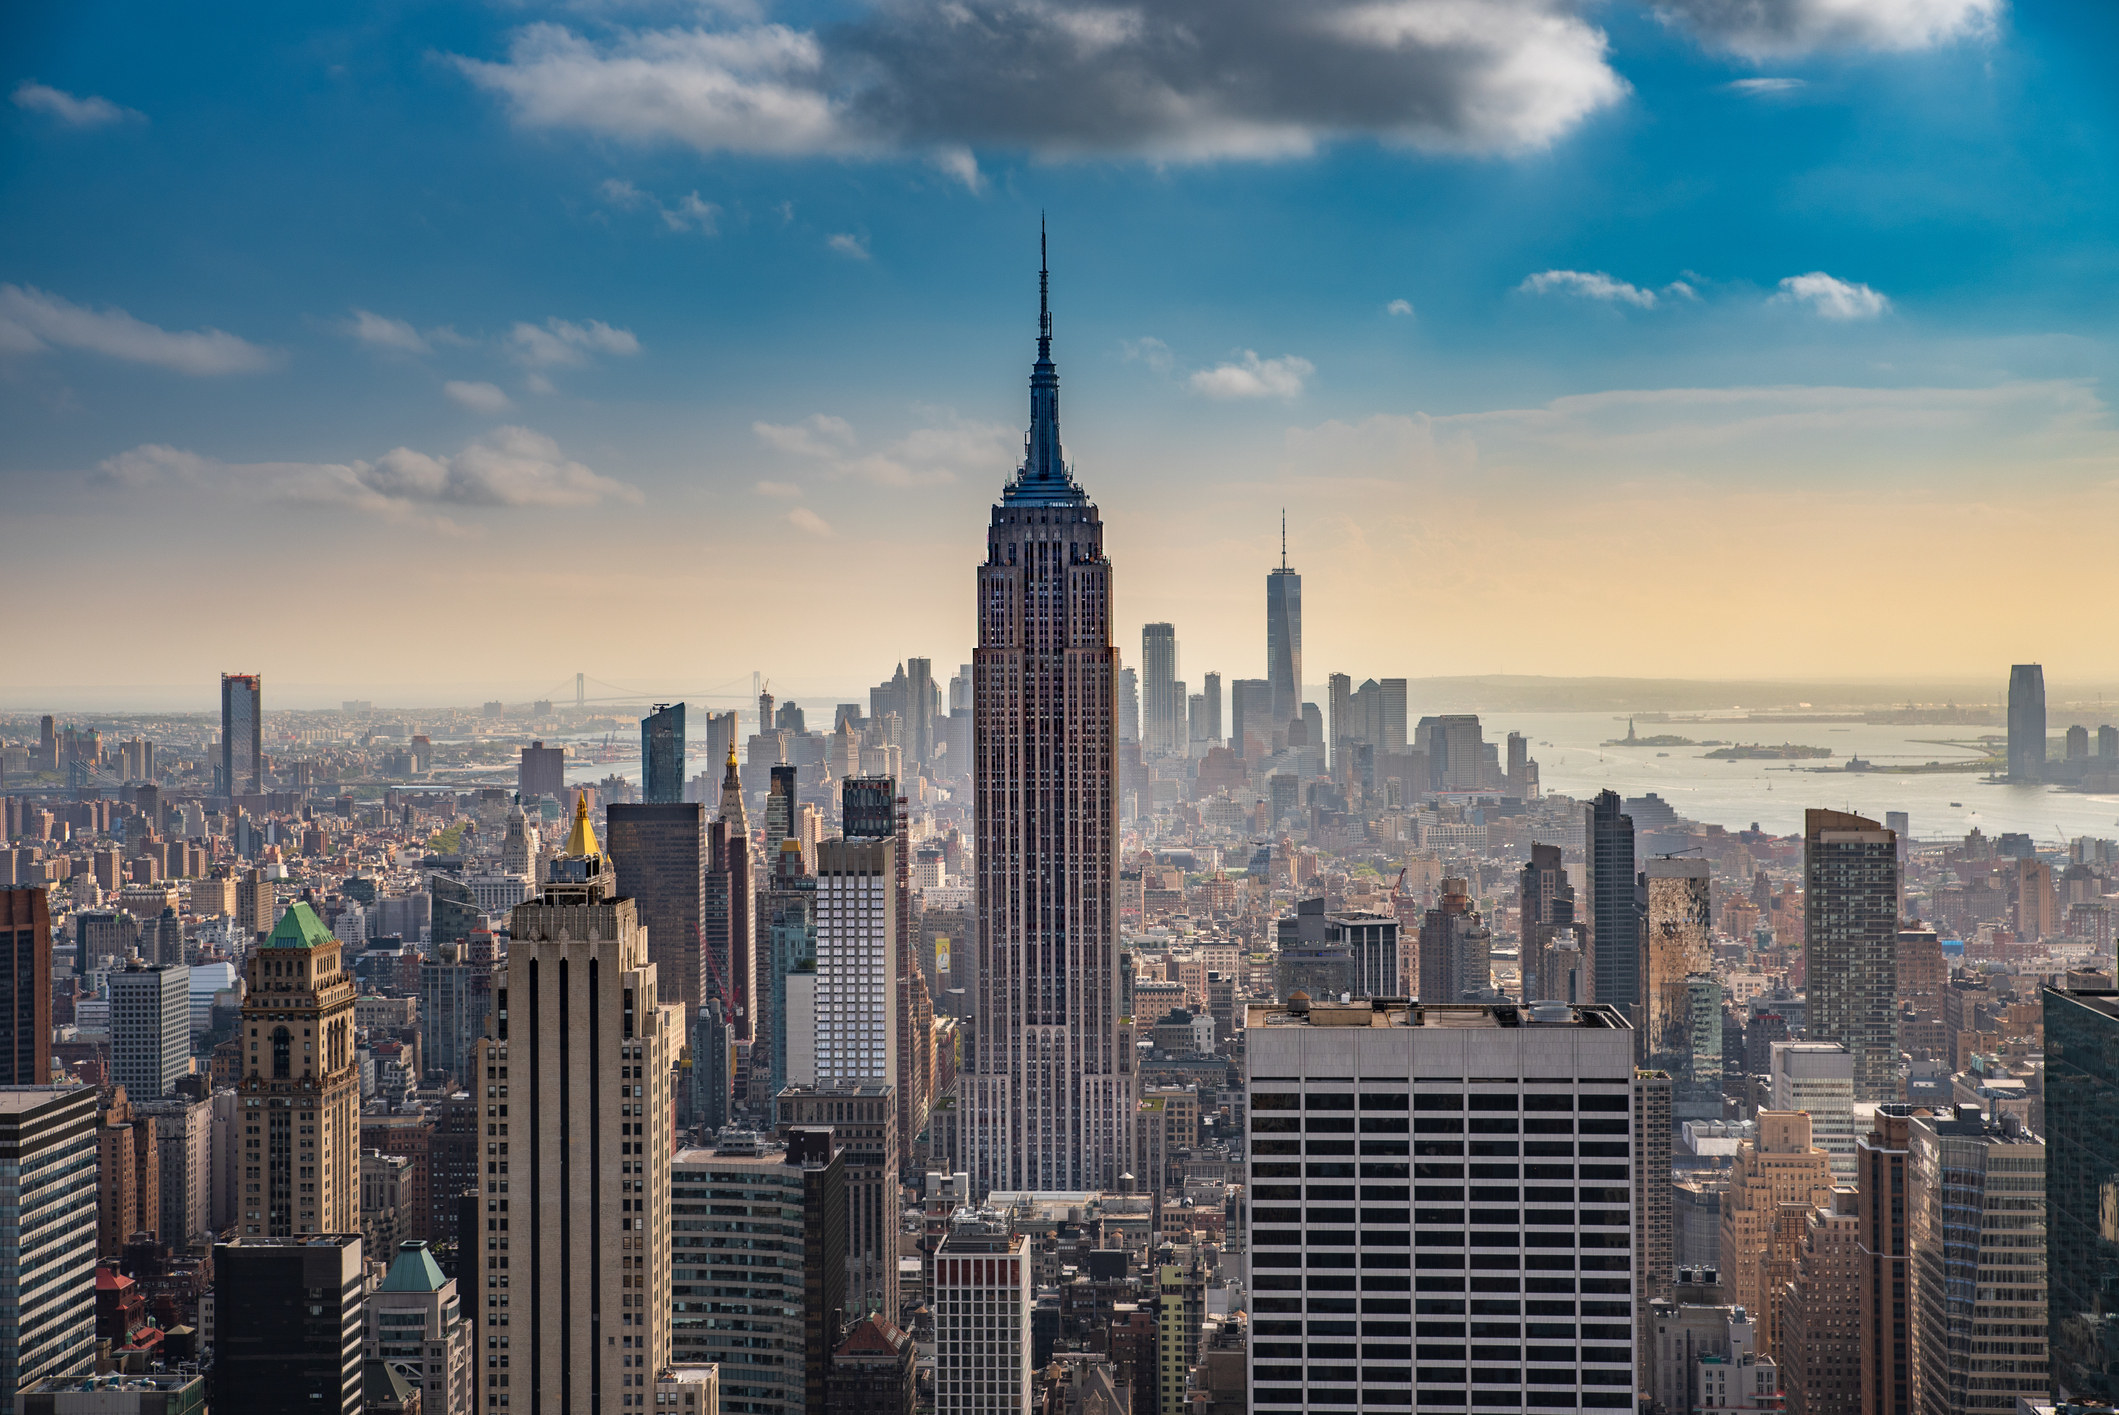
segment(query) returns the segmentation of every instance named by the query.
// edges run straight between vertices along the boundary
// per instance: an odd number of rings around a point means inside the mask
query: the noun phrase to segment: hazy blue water
[[[1974,749],[1935,745],[2000,732],[1993,727],[1722,723],[1639,724],[1638,733],[1772,745],[1787,742],[1831,748],[1833,758],[1801,762],[1706,760],[1704,747],[1602,748],[1600,742],[1626,736],[1626,720],[1599,713],[1481,715],[1487,741],[1502,741],[1510,730],[1528,735],[1545,790],[1584,798],[1608,786],[1628,797],[1657,792],[1686,817],[1739,830],[1754,823],[1777,834],[1798,834],[1806,807],[1845,808],[1881,821],[1886,811],[1906,810],[1916,839],[1958,838],[1975,825],[1991,837],[2005,831],[2024,831],[2043,841],[2083,835],[2119,838],[2119,796],[2082,794],[2041,787],[1988,784],[1979,773],[1920,775],[1850,773],[1836,769],[1854,755],[1880,766],[1945,761],[1983,754]],[[1832,767],[1826,774],[1790,769]]]

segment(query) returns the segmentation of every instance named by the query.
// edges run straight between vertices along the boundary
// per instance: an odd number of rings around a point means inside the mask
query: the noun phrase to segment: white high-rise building
[[[936,1415],[1028,1415],[1032,1407],[1032,1256],[1026,1235],[1010,1233],[1005,1219],[989,1212],[958,1218],[933,1259],[936,1344]]]
[[[816,881],[816,972],[814,1012],[815,1083],[826,1086],[836,1081],[897,1081],[897,911],[894,839],[827,840],[819,845]]]
[[[1857,1126],[1854,1111],[1854,1060],[1847,1048],[1835,1042],[1775,1041],[1770,1046],[1770,1109],[1777,1111],[1806,1111],[1811,1115],[1812,1143],[1830,1156],[1830,1168],[1836,1180],[1850,1183],[1856,1173]],[[1866,1134],[1866,1121],[1858,1129]]]
[[[1025,459],[992,511],[984,562],[978,567],[974,724],[978,995],[973,1052],[959,1078],[961,1153],[977,1190],[1094,1190],[1113,1187],[1132,1161],[1137,1089],[1131,1026],[1122,1016],[1118,962],[1118,653],[1111,640],[1111,564],[1104,551],[1100,516],[1062,457],[1058,427],[1058,382],[1041,274],[1041,321]]]
[[[1378,999],[1345,1004],[1251,1005],[1247,1018],[1252,1277],[1251,1400],[1257,1410],[1633,1408],[1635,1403],[1633,1039],[1621,1014],[1605,1004],[1426,1004]]]
[[[112,1081],[125,1087],[128,1097],[137,1102],[155,1100],[170,1094],[179,1079],[189,1072],[191,1005],[189,968],[179,964],[156,966],[134,963],[110,975]]]

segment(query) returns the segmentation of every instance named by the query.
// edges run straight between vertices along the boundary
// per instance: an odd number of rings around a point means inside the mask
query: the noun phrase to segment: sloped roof
[[[426,1243],[420,1240],[408,1240],[400,1244],[398,1252],[377,1291],[383,1292],[437,1292],[449,1281],[432,1256]]]
[[[268,938],[266,946],[281,948],[312,948],[336,941],[333,935],[306,901],[296,901],[284,913]]]
[[[880,1317],[872,1315],[857,1325],[835,1351],[835,1356],[878,1356],[895,1358],[900,1355],[906,1338],[903,1333]]]

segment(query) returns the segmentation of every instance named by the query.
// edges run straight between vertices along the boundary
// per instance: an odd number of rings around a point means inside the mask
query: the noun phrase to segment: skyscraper
[[[157,966],[134,963],[109,975],[112,1081],[123,1086],[134,1103],[153,1101],[170,1094],[180,1078],[189,1072],[190,1016],[190,969],[180,964]]]
[[[214,1409],[264,1412],[311,1411],[357,1415],[363,1408],[364,1280],[362,1239],[357,1232],[337,1232],[298,1238],[241,1237],[214,1247],[215,1315]]]
[[[1695,975],[1712,975],[1710,865],[1706,859],[1649,859],[1642,873],[1646,888],[1647,910],[1643,943],[1642,1024],[1637,1034],[1644,1067],[1668,1072],[1681,1098],[1689,1088],[1692,1022],[1688,981]],[[1718,1092],[1711,1115],[1687,1115],[1680,1118],[1720,1118]]]
[[[1209,672],[1203,675],[1202,690],[1204,721],[1193,723],[1193,736],[1211,745],[1220,745],[1223,739],[1223,676],[1218,672]]]
[[[677,803],[683,800],[685,765],[685,703],[655,704],[650,714],[641,721],[642,801],[648,803]]]
[[[2041,664],[2020,664],[2012,666],[2008,694],[2007,723],[2007,773],[2010,780],[2016,782],[2036,782],[2044,779],[2047,725],[2045,692]]]
[[[238,1226],[242,1235],[256,1237],[359,1232],[359,1065],[355,1050],[355,984],[341,964],[341,947],[307,902],[297,901],[282,916],[263,945],[252,954],[240,1025],[245,1064],[237,1090],[243,1125]]]
[[[1230,684],[1230,744],[1240,757],[1254,761],[1271,752],[1276,725],[1272,720],[1272,693],[1270,683],[1263,679],[1237,679]],[[1278,723],[1278,730],[1285,731],[1285,723]]]
[[[1638,1018],[1641,999],[1641,968],[1636,883],[1634,826],[1631,817],[1622,812],[1620,796],[1608,788],[1597,796],[1586,812],[1586,855],[1591,912],[1590,940],[1595,1000],[1615,1005],[1631,1020]]]
[[[44,1085],[49,1079],[51,1059],[52,947],[48,895],[44,888],[24,886],[0,889],[0,1086]]]
[[[734,745],[728,751],[717,819],[710,825],[704,933],[707,973],[705,993],[724,997],[729,1008],[729,1019],[737,1041],[750,1041],[754,1035],[751,999],[753,984],[753,878],[747,810]]]
[[[609,854],[617,874],[617,892],[635,901],[638,919],[647,932],[649,955],[656,966],[660,1001],[696,1009],[710,994],[705,948],[706,881],[709,856],[704,805],[694,802],[671,801],[646,803],[613,803],[608,809]]]
[[[1029,1239],[988,1218],[966,1216],[958,1219],[938,1250],[933,1263],[937,1305],[936,1415],[1030,1415],[1036,1398],[1032,1379],[1033,1255]],[[1135,1379],[1145,1384],[1147,1372],[1139,1372]]]
[[[978,1193],[994,1189],[1089,1189],[1113,1186],[1131,1160],[1136,1091],[1131,1038],[1121,1030],[1117,958],[1118,772],[1116,651],[1111,642],[1111,566],[1103,551],[1100,516],[1062,459],[1046,274],[1041,267],[1041,315],[1025,459],[992,511],[986,558],[978,573],[979,640],[975,655],[975,857],[980,991],[972,1063],[959,1079],[964,1159]]]
[[[1879,1105],[1874,1127],[1857,1145],[1858,1240],[1862,1265],[1860,1303],[1860,1371],[1862,1415],[1909,1415],[1906,1213],[1904,1197],[1912,1107],[1904,1104]],[[2049,1098],[2055,1075],[2048,1069]],[[2056,1217],[2063,1201],[2053,1199]],[[2053,1015],[2048,1001],[2048,1027]]]
[[[1302,686],[1302,630],[1301,577],[1287,565],[1285,514],[1282,519],[1282,557],[1280,567],[1269,572],[1267,587],[1267,678],[1270,694],[1271,731],[1285,731],[1289,722],[1300,715]]]
[[[906,760],[925,768],[935,761],[936,754],[935,710],[937,693],[931,658],[909,657],[905,660],[907,721]]]
[[[1910,1119],[1907,1198],[1909,1361],[1912,1406],[1917,1415],[1963,1415],[2007,1409],[2019,1396],[2042,1400],[2048,1396],[2048,1215],[2044,1143],[2008,1119],[1997,1125],[1968,1104],[1940,1115],[1918,1114]]]
[[[1573,930],[1576,924],[1574,890],[1566,875],[1563,849],[1556,845],[1532,843],[1531,856],[1519,873],[1519,949],[1523,1002],[1543,1000],[1575,1001],[1565,995],[1563,979],[1553,970],[1547,952],[1559,930]]]
[[[2045,1029],[2045,1086],[2048,1141],[2046,1198],[2049,1223],[2052,1375],[2055,1386],[2072,1397],[2110,1402],[2119,1395],[2119,1372],[2111,1360],[2109,1334],[2119,1321],[2119,1239],[2112,1222],[2112,1196],[2119,1191],[2119,993],[2045,989],[2040,993]]]
[[[811,1036],[791,1037],[793,1023],[788,1004],[789,977],[798,972],[814,977],[817,971],[817,878],[804,869],[804,858],[798,840],[784,840],[758,895],[760,958],[761,962],[760,1035],[752,1053],[752,1068],[765,1070],[768,1092],[776,1097],[789,1083],[790,1046],[804,1056],[814,1044],[814,1015],[810,1016]]]
[[[658,1004],[658,983],[632,900],[622,896],[588,821],[585,796],[577,801],[572,829],[537,898],[515,907],[496,1035],[480,1046],[482,1065],[505,1099],[512,1069],[513,1118],[487,1104],[487,1128],[500,1152],[483,1181],[486,1203],[498,1205],[512,1178],[515,1228],[484,1231],[476,1271],[504,1271],[513,1287],[486,1278],[480,1289],[482,1331],[522,1337],[511,1371],[483,1373],[490,1391],[495,1373],[511,1378],[516,1410],[639,1408],[670,1357],[670,1070],[683,1038],[682,1009]]]
[[[818,999],[816,1014],[816,1073],[819,1084],[843,1080],[897,1081],[896,977],[898,949],[895,890],[895,840],[879,840],[836,840],[820,844],[816,888]]]
[[[98,1251],[97,1090],[88,1086],[40,1086],[0,1087],[0,1287],[7,1295],[0,1303],[0,1412],[19,1411],[18,1391],[41,1378],[93,1369],[96,1346],[95,1268]]]
[[[1144,624],[1142,649],[1143,745],[1148,752],[1181,753],[1187,748],[1180,738],[1180,724],[1184,721],[1185,710],[1176,676],[1178,665],[1178,649],[1173,625],[1166,622]]]
[[[1806,812],[1804,849],[1805,961],[1808,995],[1807,1031],[1811,1040],[1841,1043],[1853,1058],[1854,1100],[1861,1103],[1899,1100],[1897,1001],[1898,861],[1896,836],[1873,821],[1847,813],[1813,808]]]
[[[1634,1409],[1635,1363],[1635,1245],[1644,1235],[1635,1207],[1634,1078],[1632,1045],[1623,1017],[1599,1005],[1518,1008],[1377,1000],[1292,1007],[1253,1004],[1248,1011],[1245,1090],[1249,1101],[1252,1289],[1251,1398],[1255,1409],[1416,1408]],[[1347,1343],[1327,1356],[1314,1343],[1343,1334]],[[1362,1325],[1358,1364],[1352,1339],[1357,1305]]]
[[[911,900],[909,803],[890,777],[850,777],[842,787],[842,836],[847,842],[891,840],[895,941],[888,974],[895,980],[895,1077],[898,1137],[902,1164],[911,1164],[913,1143],[926,1128],[933,1098],[932,1067],[933,1002],[916,943]]]
[[[522,800],[534,806],[543,796],[550,795],[556,800],[563,796],[565,752],[564,747],[547,747],[540,739],[520,749],[518,772],[518,792]]]
[[[222,674],[221,679],[222,734],[219,790],[226,795],[255,794],[263,791],[261,720],[261,675],[249,674]]]

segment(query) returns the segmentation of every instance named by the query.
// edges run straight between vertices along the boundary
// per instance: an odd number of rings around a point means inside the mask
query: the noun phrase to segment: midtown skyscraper
[[[1594,800],[1586,812],[1593,985],[1595,1000],[1615,1005],[1631,1021],[1636,1020],[1641,999],[1640,919],[1635,900],[1636,874],[1634,827],[1617,792],[1605,789]]]
[[[656,704],[650,714],[641,721],[642,799],[648,803],[677,803],[683,800],[685,764],[685,704]]]
[[[1810,808],[1806,813],[1804,846],[1805,960],[1808,995],[1808,1033],[1812,1040],[1842,1044],[1853,1058],[1854,1101],[1886,1102],[1899,1098],[1897,1005],[1898,863],[1896,834],[1871,820],[1844,812]]]
[[[1173,625],[1165,621],[1143,625],[1142,664],[1142,743],[1146,751],[1164,753],[1183,752],[1185,744],[1180,740],[1185,713],[1177,679],[1177,642]]]
[[[979,977],[975,1046],[961,1087],[964,1161],[977,1190],[1108,1188],[1130,1167],[1136,1092],[1131,1036],[1122,1031],[1117,956],[1118,775],[1117,652],[1111,641],[1111,566],[1103,551],[1100,516],[1062,459],[1046,272],[1041,266],[1038,354],[1031,378],[1031,416],[1024,461],[992,512],[985,563],[977,571],[979,637],[974,662],[975,831]]]
[[[1301,711],[1302,632],[1301,577],[1287,565],[1285,519],[1283,515],[1281,566],[1269,572],[1267,587],[1267,640],[1268,680],[1271,696],[1272,730],[1283,730]]]

